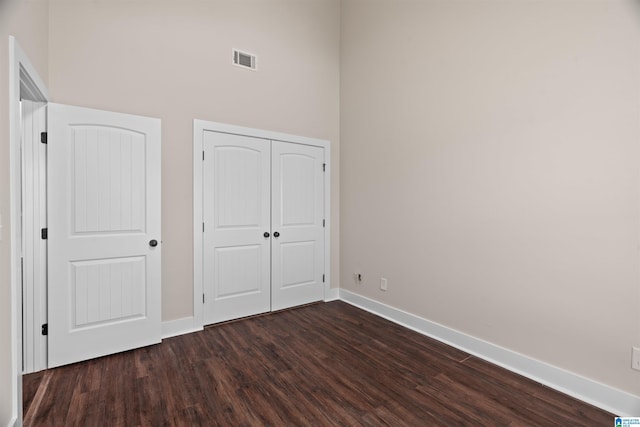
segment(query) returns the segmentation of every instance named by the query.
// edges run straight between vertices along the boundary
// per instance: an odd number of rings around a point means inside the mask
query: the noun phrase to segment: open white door
[[[213,323],[268,312],[270,307],[270,145],[268,140],[215,132],[205,132],[203,144],[204,155],[203,176],[204,237],[203,242],[204,266],[205,324]]]
[[[323,222],[324,200],[323,151],[321,147],[273,141],[272,146],[272,228],[273,232],[272,249],[272,311],[322,300],[324,295],[324,226]]]
[[[48,275],[49,339],[48,366],[54,367],[160,342],[161,338],[161,127],[158,119],[81,108],[50,103],[48,107]]]

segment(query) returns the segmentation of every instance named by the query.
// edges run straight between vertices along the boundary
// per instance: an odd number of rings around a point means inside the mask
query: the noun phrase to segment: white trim
[[[187,334],[195,332],[202,331],[203,329],[202,325],[197,324],[194,317],[188,317],[162,322],[162,330],[161,334],[162,339],[164,339]]]
[[[46,282],[47,264],[47,240],[40,239],[40,229],[47,227],[46,202],[46,144],[40,143],[41,132],[46,132],[46,103],[26,100],[22,94],[21,122],[22,132],[22,202],[23,288],[22,292],[23,300],[23,373],[36,372],[47,368],[47,337],[41,334],[41,325],[47,322]]]
[[[326,149],[330,145],[329,141],[307,137],[283,133],[260,129],[246,127],[216,122],[194,119],[194,129],[233,134],[257,138],[302,144],[322,147]],[[201,149],[202,139],[200,136],[199,140]],[[196,137],[201,134],[194,134],[194,143]]]
[[[36,101],[47,101],[49,97],[46,87],[36,70],[13,36],[9,36],[9,117],[10,139],[10,199],[11,267],[11,341],[12,357],[11,363],[13,396],[12,401],[12,422],[18,426],[22,425],[22,385],[21,378],[22,324],[21,271],[20,264],[22,241],[20,220],[21,198],[21,161],[20,154],[21,136],[20,113],[20,88],[22,83]]]
[[[331,150],[331,146],[328,141],[324,146],[324,162],[325,166],[324,187],[324,214],[325,224],[324,237],[325,241],[324,248],[324,254],[325,260],[324,265],[324,269],[326,277],[325,280],[324,301],[328,301],[338,292],[338,288],[332,290],[331,285],[331,253],[330,248],[331,244],[330,239],[330,231],[332,226],[331,217]]]
[[[638,416],[640,412],[640,396],[636,396],[589,379],[563,369],[482,340],[420,317],[354,293],[344,289],[340,289],[340,299],[350,304],[363,309],[398,324],[452,346],[571,396],[620,416]]]
[[[203,216],[203,203],[202,182],[203,166],[202,162],[203,150],[203,134],[206,127],[206,122],[198,120],[194,120],[193,125],[193,239],[194,243],[193,250],[194,263],[193,280],[193,286],[194,306],[193,310],[194,324],[204,326],[203,279],[203,234],[202,230]]]
[[[324,231],[325,245],[324,264],[325,274],[324,301],[335,299],[335,291],[331,289],[330,238],[331,223],[330,218],[330,188],[331,162],[330,141],[233,125],[194,119],[193,126],[193,237],[194,245],[193,250],[194,260],[193,283],[194,294],[194,322],[198,325],[204,325],[202,297],[204,291],[203,282],[203,256],[202,245],[203,241],[202,228],[203,219],[202,204],[202,175],[203,171],[202,160],[204,131],[210,131],[240,135],[278,141],[302,144],[322,147],[324,152],[324,162],[326,166],[324,178],[325,200],[325,227]]]
[[[332,288],[325,294],[325,298],[324,301],[327,302],[335,301],[340,299],[340,289],[338,288]]]

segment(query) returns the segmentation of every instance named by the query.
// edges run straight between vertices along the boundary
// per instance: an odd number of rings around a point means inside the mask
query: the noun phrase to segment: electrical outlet
[[[632,368],[640,371],[640,347],[633,347],[632,350]]]
[[[380,289],[383,291],[387,291],[387,288],[388,282],[386,278],[381,278],[380,281]]]

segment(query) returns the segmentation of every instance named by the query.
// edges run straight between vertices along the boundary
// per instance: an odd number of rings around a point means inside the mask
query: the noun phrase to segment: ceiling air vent
[[[233,64],[237,66],[253,70],[256,70],[256,56],[252,54],[235,49],[233,49]]]

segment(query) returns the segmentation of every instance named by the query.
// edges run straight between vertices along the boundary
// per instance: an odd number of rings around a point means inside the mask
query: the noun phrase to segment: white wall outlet
[[[381,278],[380,281],[380,289],[383,291],[387,291],[387,288],[388,282],[386,278]]]
[[[632,350],[632,368],[640,371],[640,347],[633,347]]]

